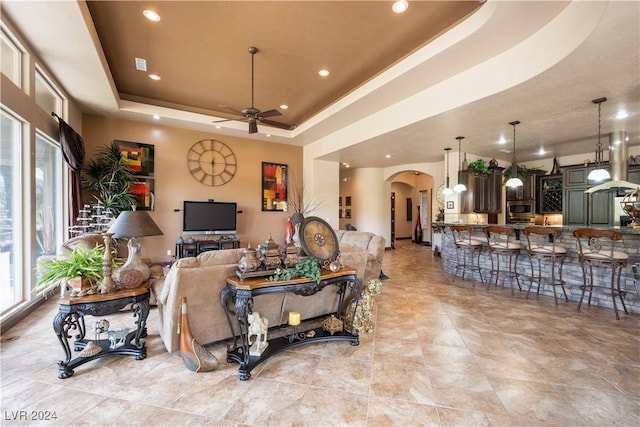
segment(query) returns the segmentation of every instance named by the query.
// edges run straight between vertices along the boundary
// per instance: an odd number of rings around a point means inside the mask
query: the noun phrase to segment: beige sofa
[[[235,274],[237,264],[242,256],[243,249],[229,249],[202,253],[194,258],[183,258],[174,263],[165,277],[153,280],[152,290],[158,305],[159,333],[168,351],[173,352],[179,350],[179,329],[180,307],[182,296],[187,298],[190,325],[193,336],[203,344],[224,340],[232,336],[220,299],[220,293],[226,285],[226,277]],[[288,293],[260,295],[254,298],[253,310],[269,320],[269,327],[287,324],[289,311],[299,311],[303,320],[335,312],[338,300],[337,287],[329,286],[314,295],[305,297]],[[366,280],[373,277],[378,278],[384,250],[384,239],[370,233],[354,232],[345,236],[341,233],[336,233],[345,241],[340,243],[341,260],[343,264],[355,269],[359,278]],[[380,253],[369,253],[375,248],[381,248]]]
[[[385,248],[385,241],[384,237],[369,232],[359,231],[355,231],[335,230],[339,243],[341,254],[342,264],[349,265],[346,259],[349,253],[354,247],[366,251],[367,259],[365,266],[365,271],[358,275],[363,282],[373,279],[378,279],[380,276]]]

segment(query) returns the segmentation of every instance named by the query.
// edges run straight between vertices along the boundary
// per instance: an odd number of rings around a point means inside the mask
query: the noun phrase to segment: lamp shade
[[[107,232],[112,233],[114,238],[121,238],[140,237],[162,235],[164,234],[146,211],[132,210],[134,211],[122,211],[114,222]]]

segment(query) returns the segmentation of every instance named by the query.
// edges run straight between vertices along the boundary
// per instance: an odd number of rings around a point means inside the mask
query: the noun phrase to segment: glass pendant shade
[[[461,182],[461,176],[460,171],[461,169],[460,164],[461,142],[462,139],[464,139],[464,136],[460,136],[455,139],[458,139],[459,150],[458,151],[458,176],[457,180],[459,182],[453,187],[453,191],[457,193],[461,193],[467,190],[467,187],[462,183]]]
[[[517,177],[512,177],[506,182],[506,186],[512,188],[523,186],[523,183],[521,179]]]
[[[609,172],[605,169],[599,168],[600,169],[595,169],[590,172],[588,176],[588,180],[595,181],[603,181],[609,179],[611,177]]]

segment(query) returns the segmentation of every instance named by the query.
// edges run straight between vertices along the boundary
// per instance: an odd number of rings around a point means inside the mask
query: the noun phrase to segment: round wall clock
[[[444,184],[441,184],[438,188],[436,192],[436,197],[438,201],[440,204],[444,204],[445,198],[443,192],[445,187]]]
[[[307,255],[318,260],[325,268],[330,263],[338,258],[339,254],[339,243],[336,235],[334,231],[328,223],[320,218],[316,217],[308,217],[303,220],[299,228],[300,244]]]
[[[219,140],[211,139],[204,139],[195,143],[189,150],[187,156],[187,166],[192,176],[198,181],[205,185],[214,186],[220,186],[225,184],[233,178],[237,169],[237,163],[236,158],[232,150],[225,144]]]

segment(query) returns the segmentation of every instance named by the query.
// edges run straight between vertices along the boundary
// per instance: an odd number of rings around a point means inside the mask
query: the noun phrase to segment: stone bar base
[[[623,233],[622,242],[617,242],[619,250],[625,251],[629,256],[627,267],[622,269],[621,288],[627,291],[625,302],[627,309],[630,313],[640,314],[640,300],[636,286],[636,282],[631,268],[634,263],[640,263],[640,231],[624,227],[606,228],[614,229]],[[579,301],[581,293],[580,287],[583,282],[582,270],[578,260],[578,244],[572,233],[577,227],[555,227],[561,229],[563,233],[560,243],[568,249],[562,272],[566,290],[570,301]],[[611,270],[602,268],[594,268],[594,281],[596,285],[607,286],[607,288],[594,288],[591,304],[600,307],[613,308],[611,293],[609,289]],[[525,226],[512,225],[520,238],[521,250],[518,260],[517,267],[523,292],[528,289],[530,282],[531,268],[526,248],[527,244],[525,236],[519,232]],[[452,233],[448,226],[443,228],[441,251],[442,255],[442,269],[451,274],[455,274],[456,256]],[[489,277],[491,262],[486,245],[480,255],[480,266],[485,282]],[[484,225],[474,225],[474,237],[486,243],[486,238],[483,231]],[[540,288],[540,294],[549,296],[553,298],[553,290],[551,286],[543,282]],[[498,286],[511,287],[510,279],[501,277],[498,281]],[[480,277],[477,271],[472,272],[467,269],[466,277],[470,278],[473,273],[473,280],[480,283]],[[543,264],[542,275],[550,280],[550,262],[548,266]],[[559,303],[566,302],[559,286],[557,290]],[[532,286],[530,298],[534,297],[538,285],[536,281]],[[583,310],[587,305],[588,292],[583,302]],[[618,299],[617,304],[622,316],[622,308]],[[533,262],[537,274],[537,261]],[[512,284],[517,292],[517,283]],[[457,272],[462,275],[462,268]],[[640,287],[640,280],[637,286]]]

